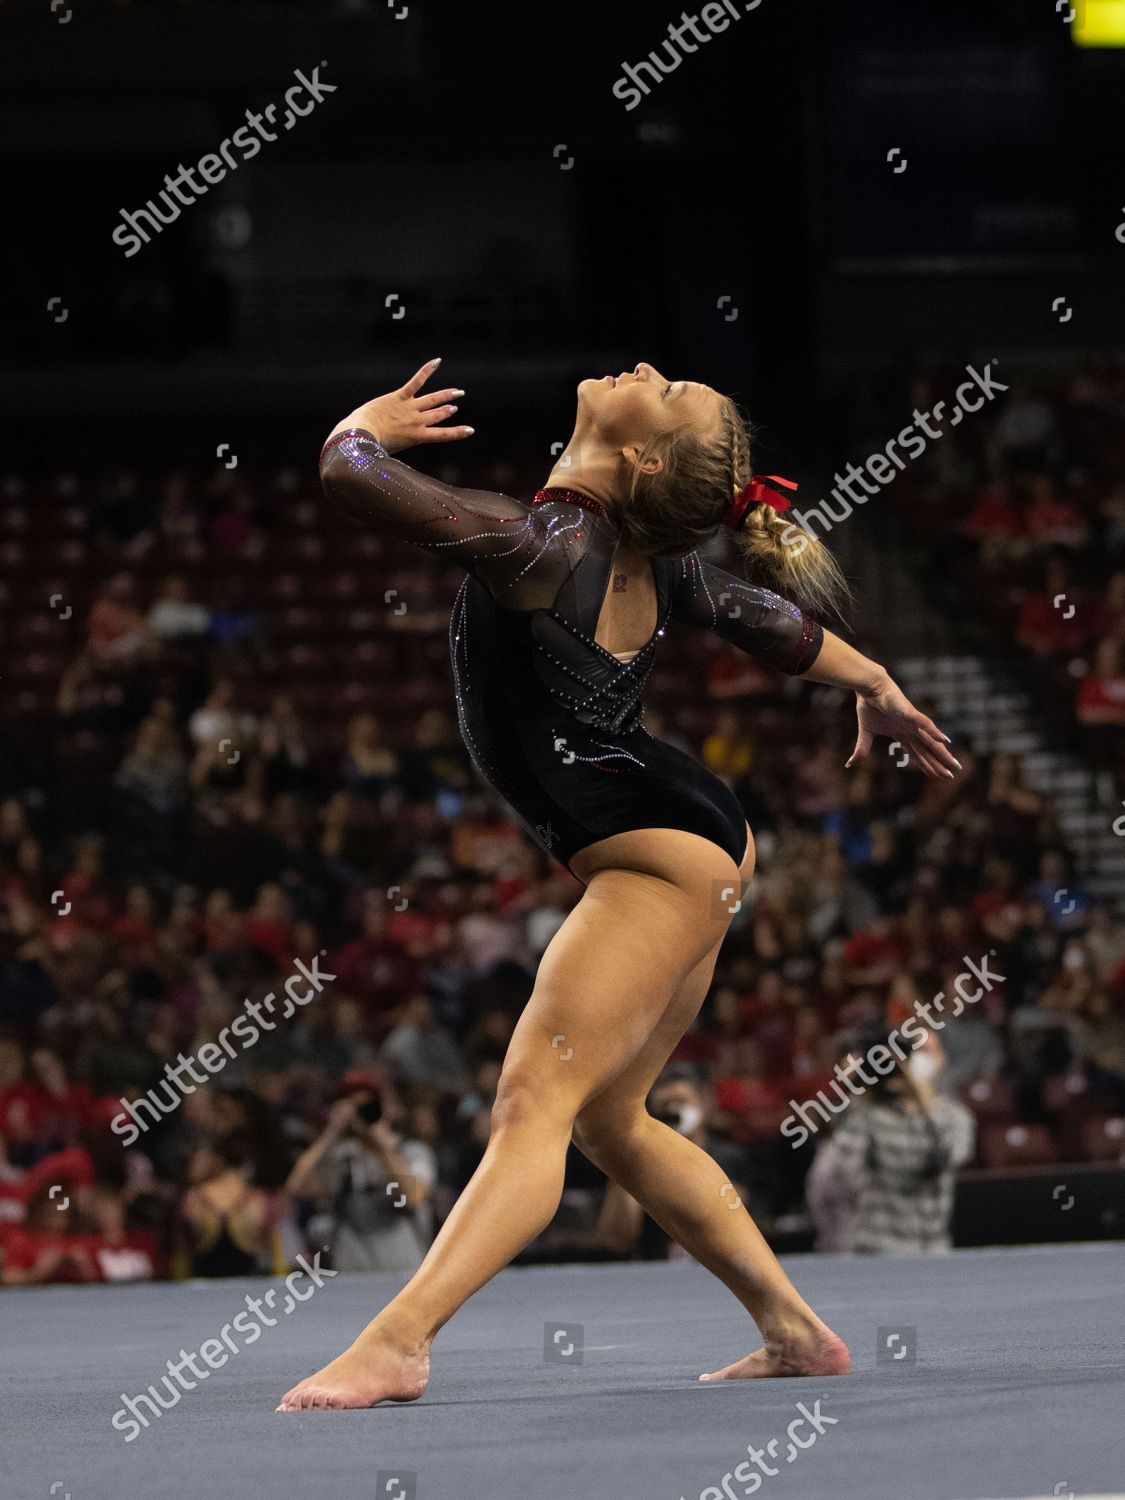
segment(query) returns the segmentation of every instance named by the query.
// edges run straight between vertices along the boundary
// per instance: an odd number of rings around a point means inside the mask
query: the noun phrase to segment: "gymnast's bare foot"
[[[425,1391],[429,1374],[429,1343],[395,1336],[386,1328],[380,1328],[376,1319],[351,1347],[316,1374],[301,1382],[283,1397],[276,1411],[367,1408],[383,1401],[406,1402],[417,1400]]]
[[[763,1348],[724,1369],[700,1376],[700,1381],[710,1381],[807,1376],[840,1376],[850,1371],[850,1354],[844,1342],[816,1318],[763,1330],[766,1341]]]

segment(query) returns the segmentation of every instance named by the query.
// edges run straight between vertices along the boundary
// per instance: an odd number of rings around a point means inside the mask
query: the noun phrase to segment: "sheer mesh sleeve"
[[[353,519],[459,564],[487,585],[498,601],[517,609],[550,605],[564,576],[574,568],[583,533],[580,525],[566,526],[515,499],[492,492],[454,488],[421,474],[390,456],[370,433],[352,428],[329,440],[321,454],[320,475],[326,495]]]
[[[795,605],[766,589],[749,583],[701,560],[694,552],[679,561],[671,595],[671,614],[675,620],[713,631],[764,664],[791,676],[807,672],[819,655],[823,642],[823,628]]]

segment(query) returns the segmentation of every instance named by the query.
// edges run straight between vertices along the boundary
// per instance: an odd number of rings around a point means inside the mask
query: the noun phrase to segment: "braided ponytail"
[[[722,436],[703,440],[691,427],[653,437],[645,448],[644,457],[659,457],[662,463],[651,473],[642,464],[634,467],[624,504],[614,516],[624,544],[649,555],[676,556],[692,551],[713,536],[735,496],[752,479],[750,424],[730,398],[722,401]],[[843,618],[842,611],[850,597],[846,581],[830,552],[811,534],[782,518],[769,504],[750,505],[735,535],[752,577],[818,616]]]
[[[843,612],[851,597],[847,582],[831,552],[812,534],[780,515],[771,505],[762,503],[750,505],[735,534],[749,573],[757,580],[821,618],[844,618]],[[752,479],[751,454],[752,430],[748,421],[731,401],[725,414],[730,423],[731,495],[736,495]]]

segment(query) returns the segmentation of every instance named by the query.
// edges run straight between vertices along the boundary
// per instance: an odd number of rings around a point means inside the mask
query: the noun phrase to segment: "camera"
[[[356,1111],[356,1118],[369,1128],[383,1118],[383,1107],[381,1099],[378,1095],[372,1095],[359,1105]]]

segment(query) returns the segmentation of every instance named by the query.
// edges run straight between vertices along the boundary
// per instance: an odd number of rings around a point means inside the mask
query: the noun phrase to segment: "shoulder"
[[[961,1126],[975,1118],[969,1108],[959,1100],[944,1094],[935,1094],[931,1110],[933,1118],[940,1124],[952,1126]]]

